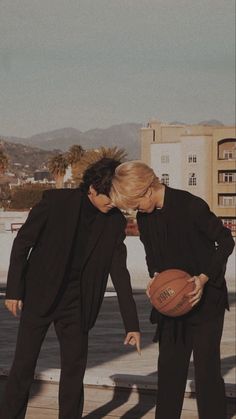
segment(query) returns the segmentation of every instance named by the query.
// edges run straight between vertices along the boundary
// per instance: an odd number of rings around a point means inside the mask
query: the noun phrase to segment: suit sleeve
[[[10,263],[8,272],[6,296],[7,299],[22,299],[24,292],[24,274],[30,252],[36,243],[40,235],[46,224],[48,216],[48,196],[50,191],[45,191],[43,194],[42,200],[31,209],[26,221],[19,231],[13,243],[10,259]]]
[[[130,277],[126,264],[127,254],[126,247],[124,243],[125,236],[124,227],[123,225],[123,230],[119,236],[117,242],[116,247],[113,254],[112,262],[110,272],[111,278],[117,294],[121,315],[123,320],[126,332],[135,331],[139,331],[139,323],[137,314],[136,305],[132,294],[132,290],[131,286]]]
[[[207,239],[214,243],[215,249],[209,262],[208,266],[203,273],[209,277],[209,283],[217,287],[221,287],[224,277],[222,274],[226,267],[227,260],[229,256],[232,252],[235,244],[234,243],[231,232],[228,228],[224,227],[222,221],[211,211],[209,207],[205,201],[199,199],[194,207],[194,211],[195,223],[198,229],[201,233],[207,237]]]

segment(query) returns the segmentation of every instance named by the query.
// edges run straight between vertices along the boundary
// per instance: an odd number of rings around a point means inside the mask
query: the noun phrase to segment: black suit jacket
[[[77,189],[45,190],[42,200],[31,210],[25,223],[19,231],[13,243],[8,274],[6,298],[11,299],[23,299],[26,307],[41,316],[46,315],[53,306],[62,286],[67,271],[77,226],[81,203],[81,191]],[[82,309],[84,329],[89,330],[94,324],[103,299],[109,272],[118,296],[118,300],[126,331],[135,331],[139,330],[138,320],[130,282],[130,278],[126,265],[126,248],[123,242],[125,235],[125,218],[119,210],[114,209],[105,215],[100,211],[93,225],[92,233],[89,238],[87,248],[83,258],[81,276]]]
[[[156,210],[150,214],[138,213],[137,217],[140,233],[140,237],[144,245],[146,253],[146,258],[150,276],[152,277],[154,273],[173,268],[180,269],[188,272],[192,275],[206,274],[210,279],[205,286],[203,296],[198,306],[185,316],[190,317],[196,320],[203,320],[216,315],[228,306],[225,278],[226,262],[234,247],[234,242],[230,230],[224,227],[220,219],[211,212],[206,202],[200,198],[182,190],[173,189],[166,186],[165,189],[164,204],[162,209]],[[154,323],[162,316],[154,309],[152,311],[151,319]]]

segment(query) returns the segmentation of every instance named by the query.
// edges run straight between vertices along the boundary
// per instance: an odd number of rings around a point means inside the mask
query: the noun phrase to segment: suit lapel
[[[153,260],[154,266],[156,262],[158,248],[156,245],[156,236],[158,235],[156,219],[154,213],[153,213],[149,215],[148,232],[149,237],[151,238],[150,242],[150,246],[152,250]]]

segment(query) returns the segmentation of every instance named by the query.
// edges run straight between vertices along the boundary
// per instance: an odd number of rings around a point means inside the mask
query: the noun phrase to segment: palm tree
[[[101,153],[101,158],[104,157],[111,158],[121,162],[122,161],[124,161],[127,156],[125,149],[121,148],[119,149],[117,146],[113,147],[103,147],[103,146],[98,149],[98,152]]]
[[[3,151],[3,150],[0,149],[0,175],[3,175],[7,168],[9,163],[8,157],[6,155]]]
[[[64,184],[64,178],[68,164],[67,160],[64,154],[61,153],[51,158],[48,162],[48,168],[49,170],[52,174],[55,179],[56,183],[56,188],[63,188]]]
[[[71,166],[72,175],[72,179],[75,181],[76,178],[80,176],[80,161],[83,156],[85,152],[85,151],[82,146],[78,145],[75,145],[71,146],[66,156],[68,162]]]
[[[114,159],[118,161],[122,161],[126,158],[127,154],[123,148],[119,149],[118,147],[103,147],[102,145],[102,147],[85,151],[83,156],[80,161],[80,173],[75,176],[75,180],[77,187],[80,183],[84,172],[91,164],[97,163],[96,162],[104,157],[110,158]]]

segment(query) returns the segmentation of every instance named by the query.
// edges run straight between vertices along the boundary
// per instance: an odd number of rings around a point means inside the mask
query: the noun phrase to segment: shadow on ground
[[[112,399],[107,403],[94,410],[82,418],[87,419],[100,419],[104,418],[123,405],[130,399],[132,392],[132,388],[126,387],[124,390],[124,383],[128,382],[136,387],[136,391],[138,400],[136,404],[120,417],[122,419],[129,419],[133,418],[137,419],[141,418],[156,406],[156,390],[146,391],[141,387],[140,389],[140,376],[116,374],[110,377],[115,384],[115,386]],[[227,419],[231,419],[235,418],[236,412],[236,400],[234,399],[227,398]],[[222,365],[225,375],[234,366],[236,357],[232,356],[233,357],[223,358]],[[145,382],[147,383],[151,381],[152,385],[156,377],[156,372],[153,372],[145,377]],[[193,379],[193,364],[191,361],[189,372],[189,379]],[[195,397],[194,392],[195,392],[194,381],[189,384],[192,391],[191,399]],[[123,392],[121,389],[123,386]]]
[[[104,300],[96,325],[90,334],[89,347],[88,369],[92,367],[98,366],[126,355],[128,350],[134,350],[124,346],[123,342],[125,334],[116,297],[107,297]],[[1,328],[0,343],[0,354],[2,362],[5,366],[10,367],[13,359],[18,324],[18,320],[13,317],[5,310],[2,297],[0,303]],[[132,389],[125,388],[121,396],[120,386],[125,376],[115,373],[112,377],[116,385],[112,399],[107,403],[85,417],[86,419],[99,418],[103,418],[115,409],[128,401],[131,395]],[[43,344],[38,362],[38,366],[42,371],[49,368],[60,368],[60,363],[59,348],[56,336],[53,327],[51,327]],[[152,339],[155,331],[155,327],[149,323],[150,305],[145,293],[136,293],[135,298],[139,315],[142,334],[142,348],[144,349],[153,344]],[[134,375],[129,377],[133,383],[137,385],[138,402],[132,408],[121,417],[124,419],[141,417],[146,413],[150,411],[155,405],[156,396],[155,391],[151,392],[147,392],[139,387],[139,376]],[[222,360],[222,366],[225,374],[232,368],[236,358],[232,356]],[[229,299],[231,306],[235,305],[236,299],[235,293],[229,292]],[[235,407],[231,406],[228,419],[233,418],[235,413]],[[191,362],[190,366],[189,379],[193,379],[193,366]],[[156,373],[154,372],[146,376],[147,380],[155,377]],[[153,359],[153,365],[156,365],[157,359]]]

